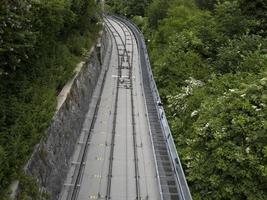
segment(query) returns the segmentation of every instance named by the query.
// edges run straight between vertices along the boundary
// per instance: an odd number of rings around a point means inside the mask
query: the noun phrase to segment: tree
[[[250,30],[250,26],[252,22],[247,19],[242,13],[241,9],[237,1],[223,1],[222,3],[218,3],[215,10],[216,14],[215,17],[217,21],[220,32],[221,31],[229,37],[231,38],[236,36],[237,35],[241,35],[249,32]]]
[[[266,37],[267,35],[267,11],[266,13],[267,7],[267,2],[264,0],[256,0],[252,1],[248,0],[240,0],[238,1],[242,12],[248,19],[252,20],[256,20],[259,22],[257,23],[256,23],[253,31],[254,33],[258,33]]]
[[[27,52],[32,51],[33,46],[35,43],[35,36],[31,29],[31,25],[30,12],[31,5],[28,0],[16,1],[2,0],[0,7],[0,25],[1,23],[0,30],[0,77],[7,75],[14,72],[19,68],[23,66],[23,63],[27,62],[29,57]]]
[[[97,24],[97,9],[94,0],[41,0],[37,1],[33,0],[2,0],[0,6],[0,120],[0,196],[4,198],[8,187],[12,179],[21,179],[22,170],[34,147],[44,135],[54,113],[56,105],[56,96],[63,86],[72,76],[76,64],[86,50],[90,48],[98,34],[99,28]],[[33,193],[31,195],[31,184],[20,181],[26,185],[21,186],[26,192],[23,196],[27,199],[31,198],[36,199]]]
[[[167,15],[167,11],[169,7],[169,2],[171,1],[155,0],[148,6],[146,14],[148,18],[149,27],[153,29],[157,29],[160,21],[166,17]]]
[[[171,1],[163,18],[155,17],[157,10],[152,7],[150,23],[146,32],[149,39],[150,56],[156,81],[162,98],[165,102],[168,118],[178,151],[182,161],[190,187],[194,199],[223,200],[228,199],[239,200],[267,199],[266,188],[267,183],[266,168],[266,122],[266,68],[267,64],[266,49],[266,38],[263,33],[258,27],[262,26],[263,17],[256,18],[257,8],[249,15],[241,1],[219,1],[215,4],[210,1],[196,1],[202,4],[202,10],[198,9],[192,1]],[[256,1],[246,5],[263,5]]]
[[[218,72],[223,73],[227,73],[231,72],[233,73],[242,72],[246,72],[259,73],[262,69],[266,67],[267,63],[267,59],[264,51],[267,47],[267,40],[258,35],[244,35],[237,39],[229,40],[227,45],[223,46],[224,47],[219,48],[217,58],[215,62],[215,66],[217,67]]]
[[[213,11],[217,2],[217,0],[196,0],[196,4],[202,9],[207,9]]]
[[[267,111],[266,98],[267,81],[265,76],[260,75],[260,80],[256,80],[247,84],[241,83],[234,88],[230,89],[221,96],[216,96],[207,99],[202,102],[198,113],[198,118],[193,124],[193,129],[191,135],[187,140],[186,154],[185,157],[187,168],[188,178],[192,185],[193,193],[195,193],[195,199],[266,199],[267,195],[266,191],[267,179],[266,166],[267,162],[266,151],[267,146],[266,125],[266,115]]]

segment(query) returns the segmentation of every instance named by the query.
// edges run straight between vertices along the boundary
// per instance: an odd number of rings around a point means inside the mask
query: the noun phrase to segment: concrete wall
[[[55,200],[57,199],[65,179],[71,163],[71,158],[78,138],[80,134],[85,116],[88,110],[90,101],[101,70],[101,63],[106,55],[107,46],[109,45],[108,37],[105,31],[101,34],[101,38],[96,46],[92,49],[86,62],[80,64],[77,68],[77,72],[75,76],[63,89],[58,98],[58,105],[57,110],[49,128],[48,128],[46,137],[36,148],[26,167],[26,172],[31,175],[37,178],[38,183],[41,190],[47,192],[51,195],[51,200]]]

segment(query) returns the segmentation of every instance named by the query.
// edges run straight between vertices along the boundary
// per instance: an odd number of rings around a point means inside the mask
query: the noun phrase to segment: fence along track
[[[128,64],[129,68],[129,76],[131,92],[131,106],[132,120],[133,142],[134,154],[135,174],[136,194],[136,199],[139,200],[141,199],[140,192],[140,181],[139,177],[138,160],[137,150],[136,133],[135,120],[134,113],[134,109],[133,90],[133,83],[132,79],[133,79],[132,75],[133,67],[133,53],[134,49],[133,44],[134,41],[133,36],[129,28],[122,23],[111,17],[109,17],[109,19],[116,23],[121,29],[122,30],[125,37],[125,42],[123,42],[121,35],[120,38],[123,44],[124,48],[124,53],[123,57],[126,54]],[[131,53],[131,61],[129,61],[130,56],[128,51],[127,50],[127,36],[130,36],[131,44],[132,48]],[[115,27],[110,23],[113,28],[117,33],[119,35],[118,31],[116,31]],[[126,34],[126,32],[127,31],[129,35]],[[126,28],[126,30],[125,29],[123,28]]]

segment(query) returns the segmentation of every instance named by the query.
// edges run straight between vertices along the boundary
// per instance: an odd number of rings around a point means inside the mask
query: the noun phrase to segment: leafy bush
[[[265,191],[266,180],[266,172],[265,167],[267,159],[264,154],[266,147],[266,119],[266,72],[256,76],[246,73],[239,73],[238,76],[231,74],[227,74],[221,77],[214,76],[208,83],[204,84],[203,82],[192,79],[186,81],[187,85],[180,93],[168,96],[168,110],[170,118],[172,130],[187,171],[189,183],[195,199],[264,199],[267,195]]]
[[[148,2],[143,0],[130,0],[126,1],[122,0],[107,0],[106,3],[109,7],[108,7],[110,12],[117,14],[122,15],[129,17],[138,16],[144,16],[145,10]]]
[[[247,83],[240,82],[235,88],[230,89],[221,96],[215,96],[207,99],[203,99],[198,111],[198,118],[192,125],[192,131],[190,135],[186,140],[187,146],[185,149],[184,159],[187,165],[188,179],[192,184],[192,188],[195,193],[195,199],[265,199],[267,195],[266,190],[267,179],[266,166],[267,160],[265,151],[267,138],[266,134],[267,129],[266,124],[266,115],[267,111],[266,98],[267,82],[266,78]]]
[[[159,18],[155,17],[159,5],[165,2],[156,0],[148,6],[148,16],[152,17],[148,22],[146,37],[151,41],[149,45],[150,57],[152,61],[154,74],[162,97],[165,102],[168,117],[177,147],[180,154],[194,199],[234,199],[238,200],[249,199],[267,199],[266,154],[266,68],[267,64],[266,49],[266,36],[263,30],[266,21],[260,5],[265,7],[263,1],[249,2],[244,0],[214,1],[196,1],[202,10],[198,9],[192,1],[168,1],[167,11],[162,14],[159,10]]]
[[[264,50],[267,48],[267,40],[258,35],[244,35],[237,39],[229,40],[225,46],[219,48],[218,51],[217,59],[215,62],[218,72],[224,73],[235,72],[252,72],[257,73],[261,71],[265,66],[266,68],[267,60]]]

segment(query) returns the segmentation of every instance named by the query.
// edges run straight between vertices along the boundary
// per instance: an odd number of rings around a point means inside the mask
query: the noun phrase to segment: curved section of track
[[[105,26],[106,31],[109,33],[112,44],[108,66],[104,74],[95,112],[88,114],[88,119],[93,117],[93,122],[88,130],[86,135],[78,145],[82,145],[79,155],[78,160],[73,162],[75,169],[63,188],[61,200],[107,199],[120,200],[160,200],[160,192],[153,153],[147,116],[143,89],[141,84],[142,80],[142,74],[140,66],[139,52],[136,39],[132,31],[126,24],[119,20],[110,16],[104,18]]]
[[[119,66],[120,74],[118,78],[121,84],[125,84],[126,81],[125,89],[130,89],[131,103],[130,101],[131,107],[131,114],[132,118],[131,119],[132,128],[133,146],[132,144],[134,157],[135,175],[135,181],[136,199],[140,199],[140,192],[139,194],[140,189],[139,180],[138,165],[138,161],[136,147],[137,149],[136,140],[135,121],[134,116],[133,93],[132,75],[133,59],[133,41],[134,43],[133,37],[129,29],[110,17],[106,19],[106,23],[113,35],[113,36],[118,36],[119,41],[121,49],[120,49],[123,53],[119,55],[121,63]],[[110,161],[109,173],[108,180],[107,193],[106,198],[111,199],[112,176],[113,166],[113,159],[114,149],[110,155],[111,160]],[[127,148],[128,142],[128,131],[126,131],[126,155],[125,159],[126,163],[126,200],[128,197],[128,180],[127,182],[128,176],[128,146]],[[124,36],[121,36],[118,30],[115,26],[119,26]],[[126,117],[129,115],[126,113]],[[127,97],[127,91],[126,94]]]
[[[143,88],[145,92],[146,110],[148,114],[148,118],[150,126],[150,132],[152,139],[154,155],[156,163],[157,174],[161,197],[161,199],[172,200],[192,200],[190,192],[183,170],[175,145],[165,114],[164,109],[159,102],[161,102],[159,94],[153,76],[143,36],[140,30],[132,23],[128,20],[121,17],[115,16],[115,19],[119,20],[125,24],[131,29],[135,36],[138,46],[140,57],[140,62],[142,73]]]
[[[60,198],[62,200],[108,199],[119,200],[192,200],[191,196],[176,149],[165,115],[156,86],[151,69],[143,36],[136,26],[127,20],[116,16],[104,16],[105,29],[109,36],[111,43],[108,56],[105,57],[103,67],[94,96],[88,112],[77,148],[71,168]]]

